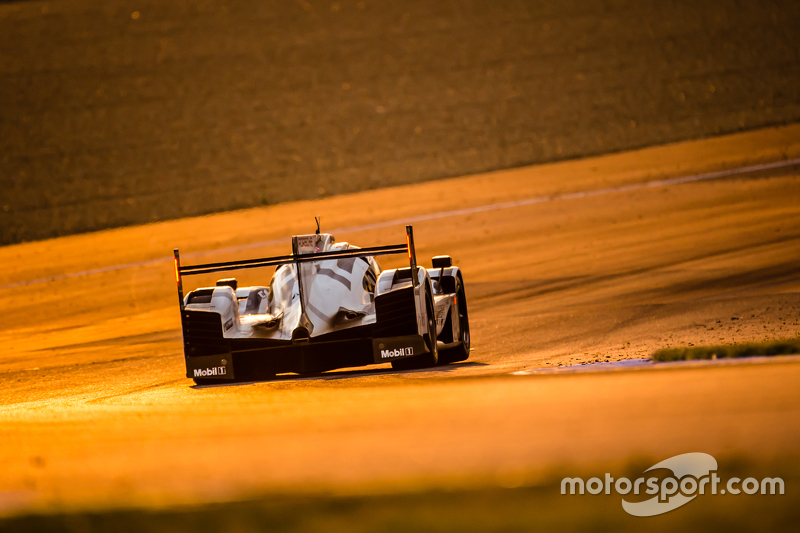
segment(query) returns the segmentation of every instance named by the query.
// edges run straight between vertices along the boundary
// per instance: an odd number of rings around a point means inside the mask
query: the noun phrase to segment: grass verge
[[[651,356],[655,361],[664,362],[673,361],[729,358],[759,356],[769,356],[795,354],[800,354],[800,338],[795,338],[760,342],[741,343],[726,345],[668,348],[658,350]]]
[[[768,465],[739,457],[727,457],[721,459],[719,474],[722,479],[777,476],[786,482],[785,495],[739,494],[699,495],[687,505],[662,515],[644,518],[630,516],[622,509],[620,494],[560,494],[560,474],[537,486],[506,488],[495,486],[454,490],[423,490],[411,493],[346,496],[267,494],[252,500],[161,509],[118,509],[25,515],[0,519],[0,532],[97,531],[131,532],[260,531],[349,533],[426,531],[431,532],[519,532],[556,530],[560,532],[585,531],[641,531],[658,532],[692,530],[715,531],[791,531],[800,520],[800,507],[795,496],[800,476],[796,461],[788,456]],[[609,470],[613,474],[633,479],[642,476],[645,469],[658,460],[647,459]],[[605,466],[595,471],[567,472],[568,476],[601,477]],[[627,501],[641,501],[652,497],[643,493],[638,496],[626,495]]]

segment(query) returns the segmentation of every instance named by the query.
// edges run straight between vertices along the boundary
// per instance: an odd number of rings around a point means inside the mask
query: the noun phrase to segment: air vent
[[[230,345],[228,340],[224,338],[222,328],[221,317],[218,313],[202,311],[183,310],[182,315],[182,322],[185,353],[188,357],[217,354],[230,352]]]
[[[191,292],[188,296],[188,304],[206,304],[211,302],[214,289],[199,289]]]
[[[416,306],[412,287],[407,287],[378,296],[375,300],[376,310],[376,323],[373,329],[373,336],[378,337],[413,335],[417,334]]]

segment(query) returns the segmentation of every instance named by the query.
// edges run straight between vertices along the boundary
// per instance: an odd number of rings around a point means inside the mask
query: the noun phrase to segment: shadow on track
[[[487,363],[469,362],[460,362],[429,368],[406,370],[397,370],[390,368],[366,369],[341,370],[310,374],[282,374],[269,379],[257,381],[250,381],[196,385],[189,386],[193,389],[200,389],[216,387],[232,387],[260,383],[291,382],[315,380],[336,380],[385,375],[394,375],[424,373],[428,372],[443,373],[449,373],[462,368],[487,366]]]

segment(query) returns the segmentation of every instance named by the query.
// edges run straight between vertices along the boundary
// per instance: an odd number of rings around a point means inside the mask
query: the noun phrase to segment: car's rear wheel
[[[460,272],[456,278],[456,304],[459,323],[459,344],[452,348],[446,350],[442,350],[439,356],[439,363],[444,364],[462,361],[468,359],[470,352],[470,345],[471,341],[466,297],[462,278]]]

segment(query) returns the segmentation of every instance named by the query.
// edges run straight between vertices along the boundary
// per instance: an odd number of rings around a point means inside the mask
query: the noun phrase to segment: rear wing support
[[[406,225],[407,243],[407,248],[411,271],[412,285],[415,289],[418,286],[419,282],[417,274],[417,266],[413,232],[413,225]]]
[[[182,312],[184,308],[184,299],[183,292],[181,271],[179,250],[176,248],[174,251],[174,265],[180,308]]]

